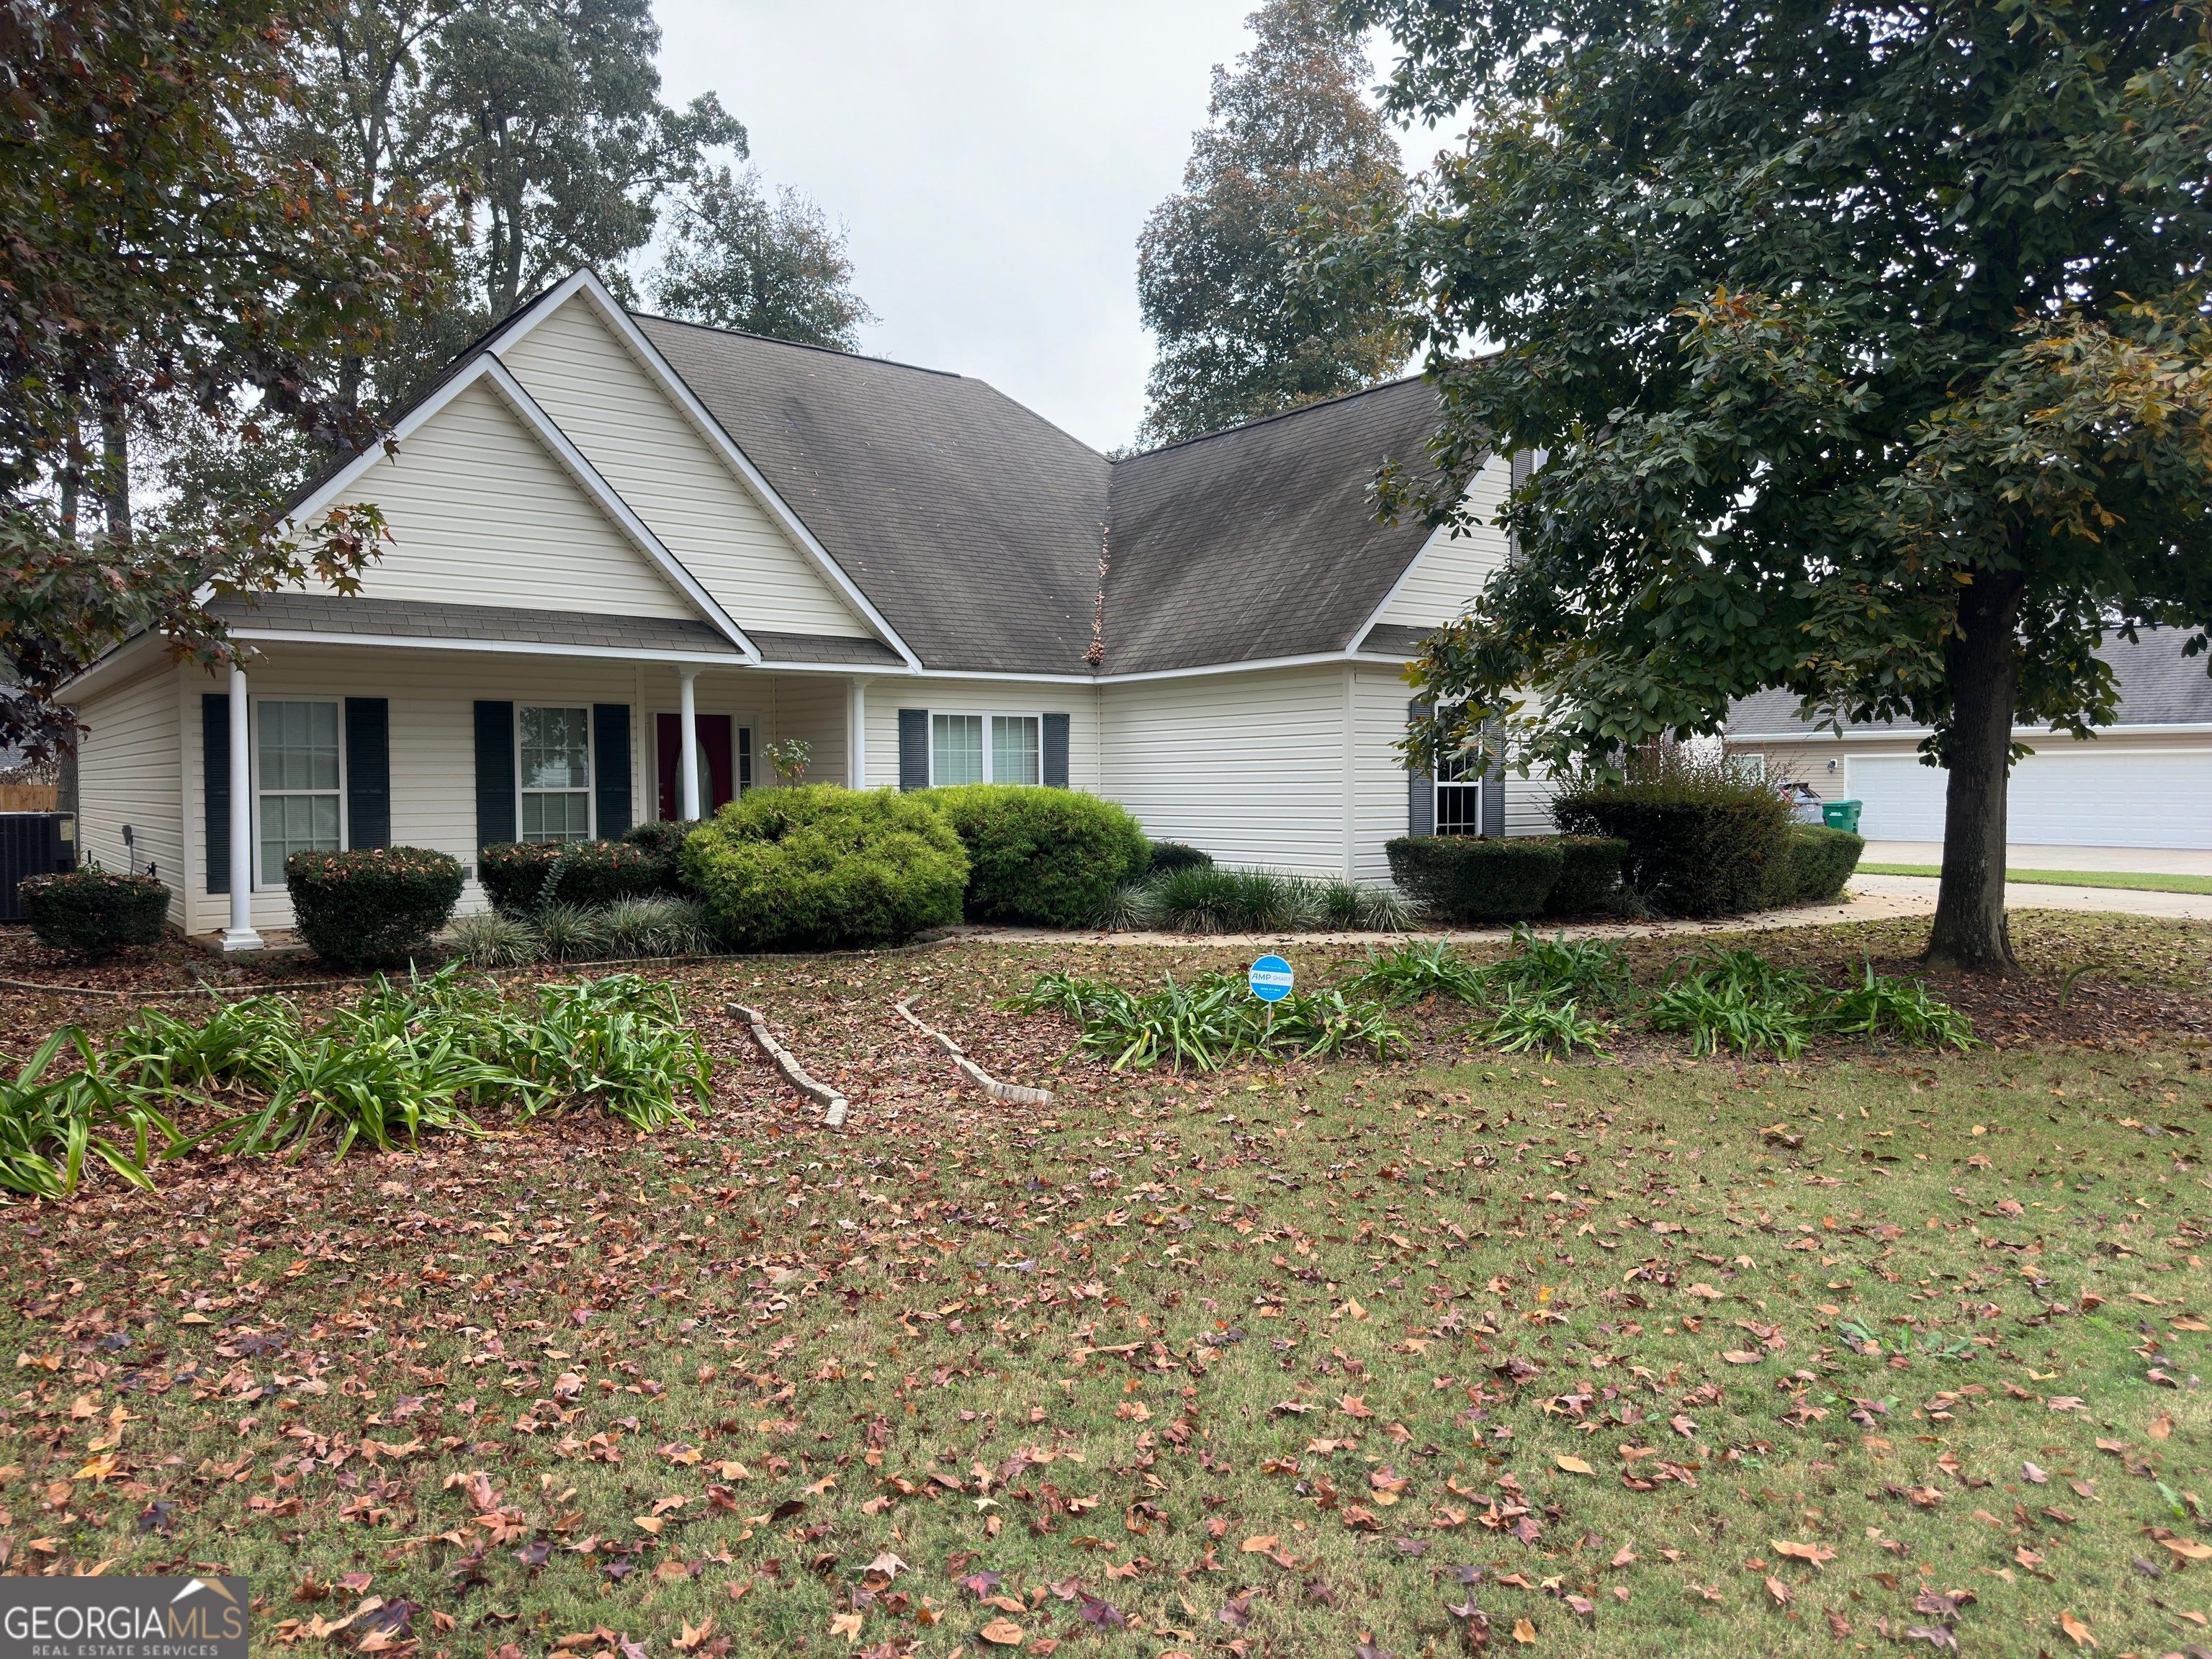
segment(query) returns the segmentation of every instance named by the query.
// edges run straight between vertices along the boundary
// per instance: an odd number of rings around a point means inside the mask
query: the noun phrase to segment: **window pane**
[[[994,716],[993,724],[992,779],[999,784],[1036,785],[1040,782],[1038,720],[1036,717]]]
[[[526,789],[582,789],[589,787],[589,710],[582,708],[524,708],[520,711],[522,788]]]
[[[589,838],[589,795],[586,792],[526,793],[521,800],[522,840],[526,842],[584,841]]]
[[[1480,835],[1480,784],[1440,782],[1436,787],[1436,813],[1435,833]]]
[[[339,785],[337,706],[331,702],[264,702],[260,704],[260,787],[266,791],[336,790]]]
[[[271,885],[282,880],[284,859],[295,851],[339,851],[339,802],[337,794],[283,795],[264,793],[261,797],[261,880]]]
[[[985,782],[983,750],[983,717],[980,715],[933,714],[933,782],[939,786]]]

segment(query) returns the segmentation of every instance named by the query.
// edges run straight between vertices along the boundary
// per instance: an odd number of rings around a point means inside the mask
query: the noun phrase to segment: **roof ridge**
[[[1115,465],[1232,434],[1305,414],[1310,411],[1425,380],[1425,375],[1417,373],[1299,404],[1295,408],[1158,446],[1152,449],[1123,455],[1114,460]]]
[[[726,328],[687,319],[633,308],[627,313],[635,319],[656,321],[724,336],[838,357],[850,361],[903,369],[939,377],[965,380],[971,378],[956,371],[940,369],[811,343],[793,341],[746,331]]]

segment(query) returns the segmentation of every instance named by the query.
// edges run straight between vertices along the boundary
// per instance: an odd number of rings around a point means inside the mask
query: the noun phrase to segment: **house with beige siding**
[[[639,820],[695,817],[775,780],[763,750],[782,738],[811,745],[807,780],[874,789],[987,780],[1086,789],[1126,804],[1154,837],[1197,844],[1223,862],[1383,880],[1389,838],[1433,826],[1549,828],[1509,795],[1516,780],[1408,777],[1394,750],[1409,708],[1401,670],[1423,633],[1456,615],[1505,556],[1504,534],[1376,524],[1368,486],[1385,459],[1419,466],[1437,405],[1425,383],[1406,380],[1164,449],[1109,460],[975,379],[629,313],[586,271],[543,294],[461,356],[394,421],[395,441],[331,466],[294,504],[301,524],[341,502],[374,502],[391,533],[357,592],[288,591],[228,616],[248,659],[217,678],[174,661],[163,640],[142,637],[96,663],[68,694],[83,724],[76,782],[82,849],[112,867],[151,865],[172,885],[175,922],[246,950],[291,921],[282,865],[292,851],[399,844],[444,849],[473,871],[480,848],[501,842],[618,836]],[[1502,459],[1474,483],[1479,511],[1508,488]]]

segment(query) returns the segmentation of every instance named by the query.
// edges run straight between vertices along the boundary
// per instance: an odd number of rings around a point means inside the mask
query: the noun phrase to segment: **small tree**
[[[1581,0],[1346,0],[1348,21],[1387,25],[1402,48],[1390,99],[1405,113],[1474,112],[1464,152],[1440,160],[1409,214],[1380,203],[1364,232],[1319,248],[1318,271],[1349,290],[1417,289],[1443,415],[1432,485],[1393,468],[1381,479],[1383,512],[1463,520],[1467,482],[1493,452],[1539,457],[1505,515],[1519,553],[1462,621],[1432,637],[1411,675],[1440,712],[1409,732],[1409,757],[1427,765],[1505,714],[1525,759],[1607,765],[1653,738],[1720,730],[1734,698],[1784,686],[1832,721],[1898,718],[1929,727],[1926,757],[1950,769],[1943,878],[1929,951],[1936,964],[2012,971],[2002,904],[2006,784],[2015,721],[2091,732],[2114,715],[2115,684],[2094,649],[2108,631],[2212,619],[2212,331],[2206,326],[2203,251],[2212,228],[2212,38],[2206,0],[2148,9],[2124,0],[1936,0],[1930,5]]]

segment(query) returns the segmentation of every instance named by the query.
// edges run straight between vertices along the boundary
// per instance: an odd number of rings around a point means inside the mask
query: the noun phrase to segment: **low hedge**
[[[480,849],[477,868],[478,879],[495,907],[504,913],[526,912],[538,905],[548,873],[562,850],[561,843],[494,843]]]
[[[1698,917],[1741,914],[1764,902],[1790,826],[1788,805],[1769,783],[1734,771],[1727,759],[1679,746],[1632,758],[1620,780],[1569,780],[1554,795],[1552,811],[1559,831],[1570,835],[1606,836],[1629,843],[1624,878],[1631,887],[1664,913]]]
[[[295,929],[319,957],[347,966],[397,963],[422,951],[449,919],[463,890],[464,871],[459,861],[445,853],[404,846],[345,852],[301,852],[286,858],[283,874],[293,903]]]
[[[102,959],[125,947],[158,943],[165,929],[170,893],[167,885],[154,877],[103,872],[95,864],[79,871],[29,876],[18,883],[18,896],[35,938],[42,944],[89,959]]]
[[[623,900],[675,890],[676,871],[672,852],[625,838],[623,842],[499,843],[483,848],[479,857],[479,878],[497,909],[510,914],[528,912],[556,902],[594,909]]]
[[[943,814],[913,794],[817,785],[753,791],[726,806],[683,844],[680,859],[684,884],[704,902],[717,935],[733,948],[851,948],[900,943],[921,928],[959,921],[969,863],[960,839]]]
[[[658,862],[659,890],[671,894],[684,894],[680,862],[681,848],[690,835],[708,821],[704,819],[670,821],[651,820],[635,825],[622,837],[624,844],[646,849]]]
[[[941,812],[960,838],[969,863],[963,912],[970,921],[1022,922],[1065,928],[1091,924],[1116,884],[1146,870],[1152,852],[1136,820],[1117,803],[1066,788],[979,784],[914,791],[911,797]]]
[[[1215,861],[1211,854],[1197,848],[1179,842],[1155,841],[1150,843],[1150,857],[1146,873],[1165,874],[1180,869],[1212,866]]]
[[[1385,848],[1395,881],[1425,908],[1455,922],[1527,918],[1540,915],[1551,891],[1560,879],[1565,860],[1561,848],[1553,838],[1496,838],[1455,835],[1393,839]]]
[[[1559,878],[1546,899],[1545,910],[1547,915],[1585,915],[1607,910],[1619,888],[1630,848],[1626,841],[1605,836],[1565,836],[1540,838],[1559,847],[1564,860]]]
[[[1866,844],[1863,837],[1838,829],[1806,824],[1792,825],[1785,840],[1784,856],[1777,860],[1766,896],[1768,904],[1777,905],[1823,902],[1836,897],[1855,870]]]

